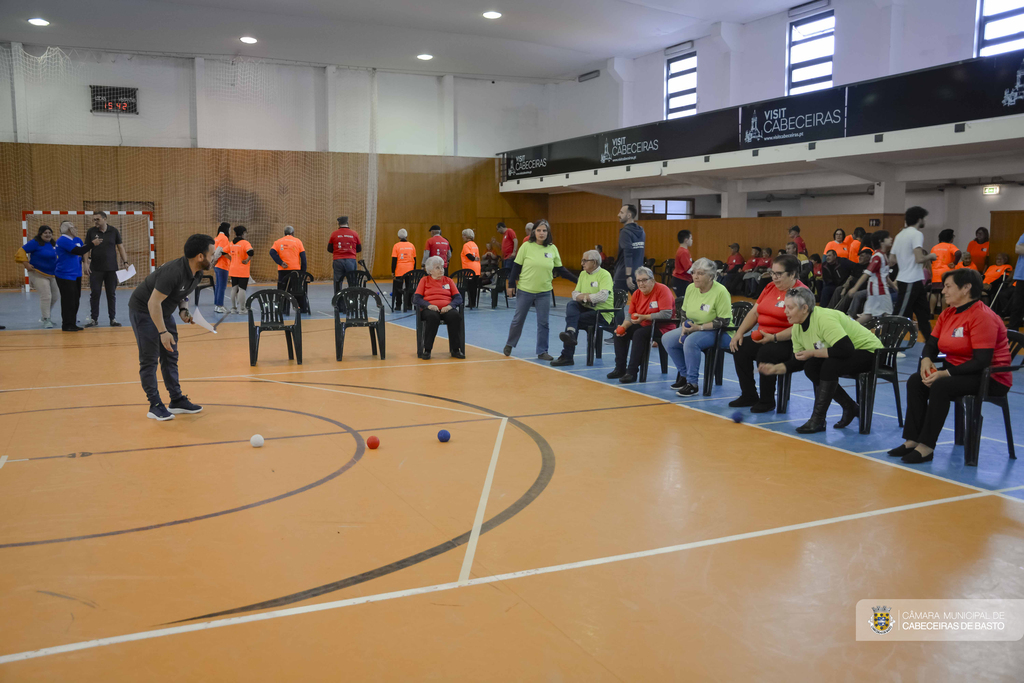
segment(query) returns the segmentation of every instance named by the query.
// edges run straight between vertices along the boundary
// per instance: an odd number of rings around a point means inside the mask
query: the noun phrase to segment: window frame
[[[672,64],[692,58],[697,61],[697,53],[695,49],[686,53],[667,59],[665,66],[665,96],[664,119],[669,120],[671,115],[678,114],[677,118],[693,115],[697,113],[697,103],[696,98],[697,88],[696,84],[698,65],[684,71],[673,73],[671,68]],[[693,88],[674,93],[669,93],[669,82],[673,79],[693,73],[695,84]],[[669,106],[672,98],[694,94],[695,99],[694,103],[673,108]]]
[[[799,88],[826,82],[832,82],[834,88],[835,32],[835,24],[832,29],[833,45],[832,54],[826,56],[804,61],[794,64],[792,60],[792,55],[794,47],[828,37],[827,35],[819,35],[799,40],[793,40],[793,30],[800,26],[816,22],[828,17],[835,17],[835,9],[828,9],[791,22],[787,26],[787,49],[786,53],[787,63],[786,88],[786,96],[790,96],[794,87]],[[833,67],[832,73],[822,76],[802,80],[794,85],[793,78],[794,71],[800,69],[825,63],[832,63]]]
[[[696,214],[696,205],[695,198],[691,197],[682,198],[678,197],[665,198],[657,198],[643,199],[638,201],[638,209],[640,212],[639,220],[689,220],[695,218]],[[686,202],[690,210],[688,213],[668,213],[668,201],[677,201]],[[661,206],[664,210],[664,213],[645,212],[643,202],[662,202]],[[657,204],[653,208],[658,209]]]
[[[986,17],[984,13],[986,0],[979,0],[976,33],[976,42],[975,57],[983,56],[982,52],[987,48],[1007,43],[1014,43],[1024,40],[1024,30],[1003,37],[986,40],[984,36],[987,25],[994,22],[1024,15],[1024,3],[1019,7]],[[1001,54],[1001,52],[996,52],[992,54]]]

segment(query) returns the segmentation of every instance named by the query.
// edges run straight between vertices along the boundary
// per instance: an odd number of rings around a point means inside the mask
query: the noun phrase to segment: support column
[[[747,216],[747,192],[727,191],[722,194],[721,218],[738,218]]]
[[[874,205],[874,212],[885,214],[903,214],[906,209],[906,182],[892,181],[879,182],[875,184]]]
[[[322,113],[321,118],[323,130],[318,132],[318,151],[336,151],[337,139],[335,123],[336,68],[335,66],[326,66],[324,70],[325,85],[324,90],[324,101],[321,106]]]
[[[457,127],[455,103],[454,75],[448,74],[440,77],[440,110],[441,132],[439,143],[439,153],[445,156],[457,156]]]
[[[193,147],[201,148],[207,146],[206,133],[207,109],[205,95],[205,59],[197,56],[194,60],[194,82],[195,104],[190,123]]]
[[[608,74],[619,87],[617,115],[618,127],[627,127],[634,124],[632,104],[634,89],[634,77],[633,60],[625,58],[610,58],[606,64],[606,70]]]
[[[25,74],[25,54],[21,43],[11,42],[12,64],[13,106],[15,141],[19,143],[29,143],[28,110],[26,97]]]

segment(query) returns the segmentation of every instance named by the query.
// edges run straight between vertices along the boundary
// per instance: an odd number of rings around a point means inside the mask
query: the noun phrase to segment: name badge
[[[590,283],[590,286],[595,288],[598,287],[598,282],[595,281]]]
[[[553,258],[553,256],[551,253],[547,252],[544,253],[545,258]]]
[[[699,308],[701,312],[706,312],[710,311],[710,306],[707,304],[701,304]]]
[[[951,336],[954,338],[964,338],[964,327],[959,327],[954,329]]]
[[[814,347],[816,350],[820,350],[826,348],[825,342],[823,341],[818,341],[814,343]]]
[[[775,306],[778,308],[784,308],[785,305],[784,300],[781,300],[777,302]]]
[[[658,309],[659,305],[657,301],[653,301],[649,303],[649,308],[654,309]]]
[[[441,287],[446,290],[450,290],[450,286],[449,284],[445,284]]]

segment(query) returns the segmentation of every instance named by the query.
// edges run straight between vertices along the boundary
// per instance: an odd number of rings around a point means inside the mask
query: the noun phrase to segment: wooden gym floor
[[[268,680],[633,681],[1017,680],[1024,665],[1019,643],[856,642],[854,605],[865,598],[1019,597],[1024,594],[1023,501],[856,455],[473,347],[466,361],[449,360],[441,338],[430,362],[416,360],[413,331],[389,324],[387,360],[373,358],[361,330],[350,333],[344,363],[335,362],[330,321],[305,320],[304,365],[287,362],[280,335],[265,338],[258,367],[249,368],[245,325],[222,325],[217,336],[182,325],[181,370],[184,390],[205,412],[164,423],[146,420],[133,336],[129,327],[69,335],[24,330],[0,336],[0,547],[0,681]],[[254,432],[268,438],[261,450],[248,445]],[[447,445],[434,437],[442,427],[453,434]],[[376,451],[364,447],[371,434],[382,440]]]

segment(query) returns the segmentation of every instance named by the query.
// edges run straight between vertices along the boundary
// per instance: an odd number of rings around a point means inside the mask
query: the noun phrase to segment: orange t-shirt
[[[629,301],[628,312],[631,317],[633,313],[648,315],[667,310],[673,312],[675,300],[673,292],[665,284],[657,283],[649,295],[645,295],[639,288],[633,292]],[[666,321],[662,321],[658,328],[663,332],[676,328],[677,324]],[[638,324],[645,327],[653,323],[649,320],[644,320]]]
[[[849,251],[848,247],[845,243],[841,243],[834,241],[830,241],[826,245],[822,254],[823,258],[829,250],[834,250],[839,258],[849,258]]]
[[[479,248],[472,240],[464,244],[461,254],[462,268],[472,270],[478,277],[481,273],[481,268]],[[474,261],[466,257],[472,254],[476,260]]]
[[[301,258],[299,254],[305,251],[301,240],[291,235],[285,235],[274,242],[272,249],[276,251],[278,255],[284,263],[284,266],[278,266],[278,270],[299,270],[301,267]]]
[[[978,266],[979,269],[984,267],[987,262],[987,258],[990,245],[990,241],[980,245],[976,240],[973,240],[968,243],[967,250],[972,255],[972,263]]]
[[[938,259],[933,262],[931,266],[932,274],[932,282],[937,283],[942,282],[942,277],[944,273],[951,269],[953,260],[959,250],[953,243],[940,243],[931,248],[931,253],[938,255]]]
[[[859,262],[859,255],[862,248],[862,244],[860,240],[853,239],[848,242],[848,259],[854,262]]]
[[[985,272],[983,280],[987,284],[991,284],[1013,270],[1009,264],[1005,264],[1003,265],[997,265],[989,266]]]
[[[971,264],[964,264],[962,261],[956,265],[951,268],[954,270],[964,268],[972,269],[973,270],[978,271],[978,269],[973,262],[973,260]]]
[[[230,277],[249,277],[251,261],[243,264],[243,260],[249,258],[248,251],[252,250],[252,246],[247,240],[243,239],[238,242],[231,245],[231,259],[229,273]]]
[[[395,277],[400,277],[411,271],[415,265],[416,253],[415,247],[409,241],[400,241],[393,246],[392,254],[392,258],[397,259],[395,273]]]
[[[228,270],[230,267],[231,260],[229,256],[231,244],[230,240],[225,233],[217,233],[214,244],[215,248],[221,248],[223,255],[219,258],[215,264],[215,267],[224,270]]]

